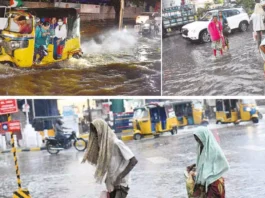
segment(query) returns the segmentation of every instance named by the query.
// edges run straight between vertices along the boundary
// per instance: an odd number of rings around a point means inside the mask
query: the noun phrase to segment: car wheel
[[[202,43],[207,43],[211,41],[210,35],[207,30],[203,30],[200,34],[199,38]]]
[[[247,31],[248,27],[248,23],[244,21],[240,23],[239,26],[240,31],[243,32]]]

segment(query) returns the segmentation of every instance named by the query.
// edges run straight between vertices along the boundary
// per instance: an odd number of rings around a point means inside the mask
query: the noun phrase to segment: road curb
[[[19,152],[26,152],[39,151],[46,150],[46,147],[35,147],[31,148],[22,148],[24,149],[17,148],[16,151]],[[8,153],[12,152],[12,149],[7,149],[9,150],[0,151],[0,153],[5,154],[3,153]]]

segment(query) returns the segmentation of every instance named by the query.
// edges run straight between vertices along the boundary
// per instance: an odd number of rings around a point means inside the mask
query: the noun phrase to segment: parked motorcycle
[[[51,154],[58,154],[61,150],[68,149],[72,147],[72,145],[74,146],[76,150],[80,151],[84,151],[87,147],[87,140],[86,142],[83,138],[79,138],[77,137],[75,132],[74,131],[66,138],[65,142],[64,140],[59,140],[55,137],[52,137],[46,138],[46,147],[47,151]]]

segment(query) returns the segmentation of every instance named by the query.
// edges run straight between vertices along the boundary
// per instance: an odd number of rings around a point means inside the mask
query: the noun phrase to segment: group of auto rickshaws
[[[199,125],[208,125],[209,123],[208,117],[205,115],[205,111],[201,103],[194,103],[191,101],[182,101],[180,102],[157,102],[149,103],[142,107],[135,108],[134,111],[133,123],[134,137],[135,140],[140,140],[142,137],[152,135],[156,137],[165,132],[171,132],[172,135],[177,133],[179,128],[182,128],[186,126]],[[225,100],[216,100],[215,114],[216,116],[216,124],[223,123],[221,124],[230,123],[238,124],[243,121],[251,121],[254,123],[259,123],[259,113],[256,107],[256,104],[254,100],[234,100],[229,99]]]
[[[82,55],[81,45],[80,38],[80,19],[77,11],[73,8],[14,8],[6,7],[4,10],[4,18],[1,18],[0,41],[0,63],[18,67],[23,68],[29,68],[35,66],[43,66],[69,59],[73,57],[79,59]],[[54,51],[59,49],[54,47],[52,42],[48,45],[47,50],[47,54],[44,58],[41,63],[36,64],[34,61],[35,38],[37,22],[37,19],[43,19],[48,22],[52,20],[52,18],[63,19],[63,22],[66,27],[67,35],[64,41],[63,50],[61,49],[60,59],[54,58]],[[27,31],[21,30],[21,26],[27,27]],[[21,21],[17,22],[16,19],[21,17]]]
[[[238,124],[241,122],[247,121],[251,121],[254,123],[258,123],[259,121],[260,115],[261,115],[257,109],[257,108],[255,100],[249,99],[244,99],[240,100],[236,99],[226,99],[222,100],[216,100],[216,122],[217,124],[222,123],[222,124],[227,123],[231,123]]]
[[[172,135],[178,133],[178,128],[190,125],[206,125],[209,123],[207,118],[205,117],[202,105],[198,104],[196,105],[191,102],[193,101],[188,101],[184,102],[161,102],[149,103],[142,107],[135,108],[134,111],[133,125],[134,131],[134,139],[139,141],[142,137],[150,135],[159,136],[159,134],[166,132],[171,132]]]

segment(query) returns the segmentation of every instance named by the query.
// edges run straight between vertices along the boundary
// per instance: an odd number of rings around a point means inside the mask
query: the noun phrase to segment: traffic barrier
[[[19,169],[18,162],[17,158],[16,153],[15,141],[13,133],[11,133],[11,141],[13,157],[15,165],[16,173],[17,178],[18,190],[14,191],[13,194],[13,198],[30,198],[30,194],[28,190],[26,189],[22,189],[21,186],[20,172]]]

